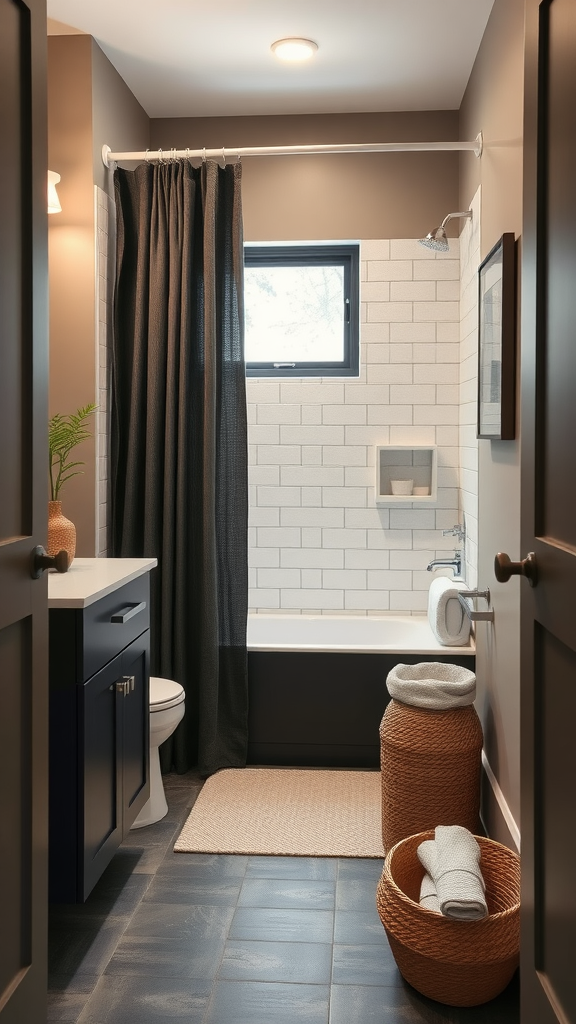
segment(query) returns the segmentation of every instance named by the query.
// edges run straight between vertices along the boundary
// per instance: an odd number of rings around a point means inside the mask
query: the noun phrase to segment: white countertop
[[[67,573],[60,574],[53,571],[48,572],[48,608],[84,608],[117,589],[124,584],[148,572],[157,565],[157,558],[84,558],[76,557]]]

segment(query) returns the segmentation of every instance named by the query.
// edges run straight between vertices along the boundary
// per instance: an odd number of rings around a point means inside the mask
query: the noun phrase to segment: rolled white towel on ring
[[[485,897],[485,886],[480,867],[480,848],[473,835],[463,826],[437,826],[435,830],[435,839],[422,842],[417,850],[418,858],[435,885],[442,915],[456,920],[471,921],[480,920],[487,916],[488,909]]]
[[[470,590],[463,581],[445,577],[437,577],[432,582],[429,589],[428,602],[428,620],[431,628],[439,643],[445,646],[461,646],[468,643],[470,634],[471,621],[462,607],[458,599],[458,593]]]

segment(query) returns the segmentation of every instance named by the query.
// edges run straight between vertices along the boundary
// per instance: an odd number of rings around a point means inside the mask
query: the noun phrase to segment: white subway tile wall
[[[478,441],[476,435],[477,409],[477,348],[478,298],[477,269],[481,261],[480,228],[481,198],[479,188],[471,203],[473,217],[465,222],[460,238],[460,259],[461,263],[460,280],[460,413],[459,426],[460,502],[461,512],[466,528],[466,579],[471,589],[476,589],[478,584],[477,569],[478,547]]]
[[[470,514],[473,493],[465,490],[462,506],[459,499],[459,456],[464,451],[467,489],[476,470],[462,418],[470,416],[470,409],[459,410],[464,386],[459,363],[465,354],[467,372],[471,371],[472,337],[462,338],[459,240],[451,240],[449,253],[434,253],[410,239],[361,241],[361,371],[359,380],[310,379],[274,381],[250,378],[247,382],[250,504],[249,563],[251,570],[250,609],[269,612],[377,614],[390,611],[425,612],[431,576],[425,569],[430,559],[454,550],[454,539],[441,533],[459,521],[460,507]],[[433,505],[401,504],[388,508],[374,505],[374,447],[378,445],[438,445],[438,501]],[[471,525],[473,546],[478,531]]]

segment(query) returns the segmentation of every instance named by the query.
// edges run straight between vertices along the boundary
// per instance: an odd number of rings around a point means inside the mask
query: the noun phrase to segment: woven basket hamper
[[[377,908],[398,967],[405,980],[422,994],[439,1002],[455,1006],[472,1006],[484,1003],[496,997],[512,979],[519,962],[520,901],[520,863],[518,855],[496,842],[476,836],[481,849],[480,867],[485,881],[489,916],[478,922],[455,921],[421,907],[417,901],[424,871],[417,857],[417,848],[424,840],[434,838],[434,831],[429,831],[406,838],[392,848],[387,855],[376,895]]]
[[[382,835],[384,850],[388,850],[402,839],[438,825],[462,825],[474,834],[479,831],[481,756],[483,737],[481,725],[473,705],[438,711],[416,707],[391,699],[380,724]]]

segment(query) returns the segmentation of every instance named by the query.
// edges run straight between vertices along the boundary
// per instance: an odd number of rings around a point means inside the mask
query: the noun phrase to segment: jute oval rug
[[[379,772],[314,770],[310,769],[245,769],[223,769],[206,781],[174,847],[175,852],[189,853],[204,852],[233,854],[383,858],[381,827],[381,785]]]

